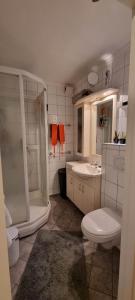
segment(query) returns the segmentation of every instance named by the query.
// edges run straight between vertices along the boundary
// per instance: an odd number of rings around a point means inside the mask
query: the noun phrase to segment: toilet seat
[[[101,243],[107,242],[112,240],[120,236],[121,232],[121,218],[119,214],[115,210],[108,208],[101,208],[103,209],[98,209],[89,213],[83,218],[81,226],[82,227],[82,231],[87,238],[94,241],[94,242]]]

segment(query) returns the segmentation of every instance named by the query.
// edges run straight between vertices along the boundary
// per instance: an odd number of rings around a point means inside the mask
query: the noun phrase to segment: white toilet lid
[[[102,208],[89,213],[84,217],[82,221],[82,225],[87,232],[93,234],[93,235],[104,236],[109,236],[120,233],[121,231],[121,218],[119,214],[114,210],[107,208]]]

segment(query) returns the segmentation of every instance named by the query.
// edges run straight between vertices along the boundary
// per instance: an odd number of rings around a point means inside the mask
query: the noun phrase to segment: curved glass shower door
[[[0,74],[0,146],[2,161],[3,182],[4,186],[5,202],[11,214],[13,220],[13,224],[25,222],[27,219],[27,207],[26,203],[25,180],[24,166],[23,149],[22,122],[19,86],[19,76],[3,74]]]

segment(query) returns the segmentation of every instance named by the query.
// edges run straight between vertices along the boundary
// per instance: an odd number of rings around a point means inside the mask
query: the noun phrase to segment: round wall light
[[[88,75],[88,82],[91,86],[95,86],[98,82],[98,74],[95,72],[90,72]]]

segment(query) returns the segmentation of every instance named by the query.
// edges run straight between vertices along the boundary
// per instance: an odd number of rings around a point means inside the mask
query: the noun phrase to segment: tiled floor
[[[89,282],[90,296],[90,300],[112,300],[116,299],[117,295],[118,282],[119,266],[119,251],[115,248],[112,250],[103,250],[101,247],[96,249],[95,245],[84,239],[84,247],[86,263],[89,264]],[[63,230],[76,231],[81,230],[80,226],[83,215],[69,200],[64,200],[59,196],[52,196],[51,201],[52,208],[48,223],[41,228],[48,230]],[[20,240],[20,256],[19,260],[15,266],[10,270],[12,291],[13,299],[15,294],[26,265],[33,246],[36,238],[37,233]]]

